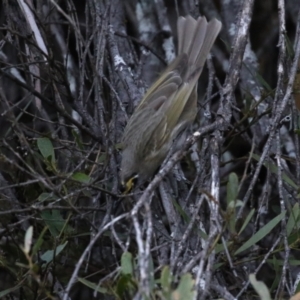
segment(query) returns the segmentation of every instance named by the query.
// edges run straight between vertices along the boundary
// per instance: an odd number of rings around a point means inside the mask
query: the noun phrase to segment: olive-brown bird
[[[135,183],[141,184],[151,177],[160,166],[167,155],[175,138],[184,130],[193,123],[197,112],[197,83],[205,63],[207,57],[221,28],[221,24],[218,20],[214,19],[208,23],[205,17],[200,17],[196,20],[190,16],[179,18],[177,23],[178,37],[178,55],[157,80],[149,89],[135,110],[125,129],[122,140],[123,146],[120,176],[122,187],[125,193],[129,192]]]

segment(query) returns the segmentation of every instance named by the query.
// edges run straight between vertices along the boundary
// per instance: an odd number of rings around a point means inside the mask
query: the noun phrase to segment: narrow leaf
[[[167,293],[170,291],[170,288],[172,280],[170,269],[168,266],[165,266],[162,271],[161,274],[160,282],[164,292]]]
[[[236,200],[237,199],[238,189],[238,178],[236,174],[237,173],[230,173],[229,178],[227,185],[227,205],[229,206],[231,202]]]
[[[68,243],[68,241],[65,242],[65,243],[58,246],[57,246],[55,250],[50,250],[46,251],[42,256],[41,254],[41,260],[48,264],[48,263],[53,261],[54,257],[58,256],[66,246]]]
[[[296,229],[295,226],[298,219],[300,210],[299,209],[299,203],[296,203],[292,209],[291,213],[288,220],[286,228],[287,230],[287,236],[290,236],[291,232],[292,234],[293,229]]]
[[[33,228],[31,225],[27,230],[25,235],[24,244],[24,252],[28,254],[30,251],[32,243],[33,232]]]
[[[261,300],[271,300],[270,292],[269,291],[266,285],[261,281],[257,281],[255,276],[254,274],[250,274],[249,277],[249,279],[253,287],[257,293],[260,297]]]
[[[107,294],[108,292],[109,291],[105,288],[99,286],[99,285],[92,282],[83,278],[78,278],[78,281],[90,288],[91,288],[91,289],[103,294]]]
[[[42,244],[43,244],[44,240],[43,238],[48,229],[48,227],[44,227],[37,240],[32,248],[32,256],[36,254],[41,248]]]
[[[65,233],[71,233],[73,230],[71,226],[67,225],[68,220],[63,218],[60,211],[58,210],[53,209],[52,211],[45,211],[41,212],[40,217],[44,220],[50,231],[53,236],[55,237],[61,234],[62,230]]]
[[[245,220],[238,234],[239,235],[242,233],[250,221],[255,211],[255,209],[252,209]]]
[[[227,185],[227,209],[228,221],[228,225],[230,232],[235,234],[236,230],[235,228],[236,226],[236,213],[235,215],[236,208],[236,204],[238,192],[238,178],[236,174],[234,173],[230,173]]]
[[[131,253],[129,252],[125,252],[122,254],[121,261],[121,272],[126,275],[127,274],[133,275],[133,258]]]
[[[282,174],[282,178],[284,182],[285,182],[297,190],[299,189],[299,185],[296,184],[292,179],[288,177],[286,173],[283,172]],[[266,163],[263,163],[264,166],[273,173],[276,174],[278,173],[278,169],[276,165],[270,161]],[[252,156],[255,160],[259,161],[260,160],[260,156],[256,154],[253,153]]]
[[[38,198],[38,199],[40,202],[49,201],[56,200],[59,198],[51,193],[42,193]]]
[[[77,172],[72,175],[72,179],[73,179],[80,182],[85,183],[89,183],[91,180],[91,178],[87,175],[83,173],[79,172]]]
[[[268,234],[269,234],[274,227],[285,217],[286,211],[283,211],[281,214],[274,218],[268,223],[258,231],[247,241],[235,252],[235,256],[236,255],[256,244],[256,243],[262,239]]]

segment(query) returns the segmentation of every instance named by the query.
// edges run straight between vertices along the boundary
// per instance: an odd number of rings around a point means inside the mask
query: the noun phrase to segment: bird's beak
[[[123,195],[125,195],[129,193],[131,191],[132,187],[129,182],[128,180],[125,184],[125,182],[121,182],[120,190]]]
[[[122,181],[121,183],[121,187],[120,189],[123,195],[125,195],[129,193],[133,188],[138,177],[138,175],[136,175],[132,177],[126,182]]]

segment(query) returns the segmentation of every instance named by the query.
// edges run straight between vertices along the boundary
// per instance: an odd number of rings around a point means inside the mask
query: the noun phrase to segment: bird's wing
[[[186,73],[187,69],[188,59],[187,54],[183,53],[176,58],[167,68],[161,75],[152,85],[144,96],[140,103],[137,107],[135,111],[142,109],[151,104],[155,99],[161,95],[164,95],[165,87],[173,83],[178,86],[182,83],[182,75]]]
[[[162,118],[160,123],[158,123],[156,129],[153,133],[152,139],[155,140],[155,144],[158,150],[164,145],[169,143],[174,136],[173,132],[175,128],[178,124],[178,121],[183,111],[190,96],[193,91],[195,86],[198,79],[198,73],[199,72],[195,71],[186,82],[182,84],[174,94],[165,101],[160,109],[160,111],[164,118]]]
[[[163,120],[165,118],[164,111],[161,109],[174,98],[179,89],[182,84],[182,80],[181,75],[187,63],[187,57],[185,53],[176,58],[160,77],[150,88],[139,105],[135,110],[126,127],[125,128],[123,136],[123,143],[125,147],[131,143],[135,143],[132,147],[139,149],[139,153],[155,152],[158,146],[165,137],[164,127]],[[156,132],[160,130],[160,134]],[[153,141],[150,140],[154,137]]]
[[[139,137],[142,141],[147,142],[146,137],[152,135],[152,131],[156,131],[157,122],[160,121],[154,122],[153,119],[158,120],[164,116],[161,113],[161,108],[167,100],[169,102],[169,98],[173,98],[173,95],[177,92],[179,84],[177,75],[174,80],[174,82],[170,82],[160,87],[155,91],[149,95],[149,100],[146,105],[142,106],[134,112],[127,125],[124,131],[123,137],[123,141],[125,145],[135,140],[137,144],[137,147],[139,147]]]
[[[154,113],[151,117],[151,124],[146,125],[146,129],[143,133],[143,138],[139,146],[142,151],[141,152],[144,158],[146,159],[153,156],[156,156],[158,152],[162,153],[168,150],[171,144],[173,136],[173,131],[176,126],[184,108],[198,79],[197,74],[192,74],[191,78],[186,82],[182,84],[175,89],[175,85],[172,87],[174,92],[169,94],[164,100],[159,110]]]

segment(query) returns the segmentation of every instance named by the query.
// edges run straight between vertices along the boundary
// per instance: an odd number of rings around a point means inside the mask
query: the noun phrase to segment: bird
[[[148,90],[134,111],[125,128],[122,139],[122,146],[123,144],[120,172],[121,191],[125,194],[129,193],[135,185],[140,186],[152,177],[159,168],[166,157],[173,144],[173,141],[194,122],[197,112],[197,84],[208,55],[221,29],[222,25],[217,19],[213,19],[208,22],[205,17],[200,17],[196,19],[189,15],[185,17],[179,17],[177,21],[178,43],[178,55],[162,73],[159,77]]]

